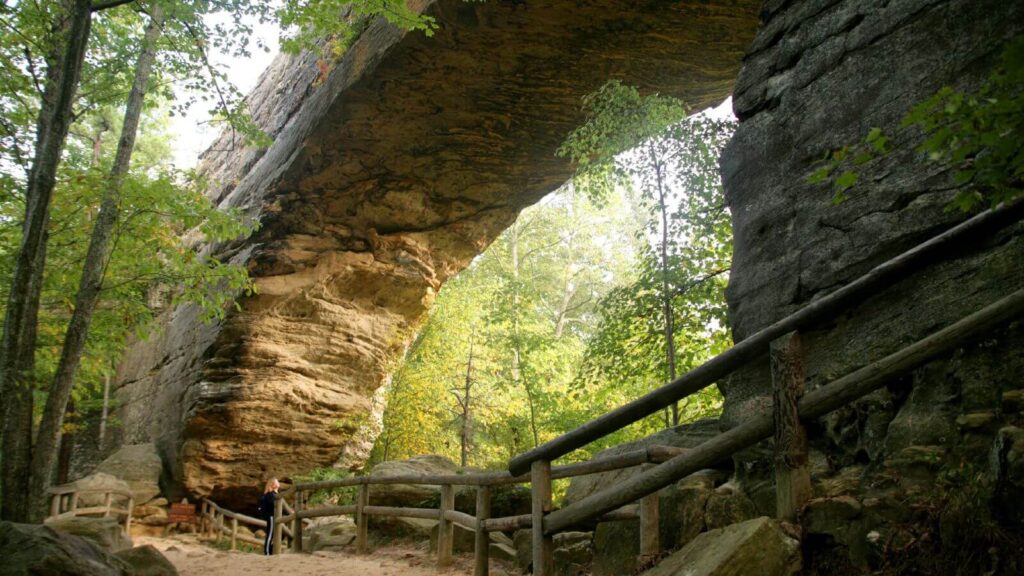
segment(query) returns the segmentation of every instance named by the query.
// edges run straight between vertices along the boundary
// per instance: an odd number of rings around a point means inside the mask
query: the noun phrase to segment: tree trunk
[[[468,453],[471,437],[471,420],[472,416],[471,405],[472,371],[475,330],[471,336],[464,387],[464,392],[463,399],[461,403],[463,408],[462,423],[460,435],[460,453],[461,467],[464,468],[468,465]]]
[[[25,421],[31,428],[33,387],[31,371],[34,367],[35,329],[44,266],[50,202],[55,184],[57,169],[73,117],[72,112],[91,24],[91,0],[70,0],[63,5],[64,13],[54,26],[56,35],[61,39],[47,68],[46,81],[38,119],[35,152],[26,187],[26,208],[20,247],[16,257],[0,348],[0,401],[3,406],[4,441],[3,507],[0,512],[5,520],[28,521],[29,492],[20,479],[29,477],[30,435],[25,436]],[[18,479],[14,485],[8,483],[13,479]]]
[[[33,455],[30,494],[32,511],[36,509],[36,503],[42,503],[49,485],[66,407],[72,391],[75,376],[85,347],[89,326],[102,286],[103,278],[110,255],[110,246],[118,217],[121,188],[129,167],[156,49],[156,42],[160,35],[163,16],[161,8],[155,4],[151,10],[151,20],[146,30],[141,53],[137,62],[134,82],[127,101],[123,126],[115,158],[92,233],[73,313],[67,329],[61,354],[44,410]]]
[[[660,250],[660,264],[662,280],[662,303],[665,322],[664,327],[666,342],[666,357],[668,369],[668,382],[674,381],[676,377],[674,334],[674,311],[672,307],[672,292],[670,288],[668,256],[668,211],[664,178],[661,164],[653,144],[650,144],[655,171],[662,227],[662,234]],[[679,414],[678,403],[672,403],[671,408],[671,418],[672,426],[679,425]]]
[[[103,399],[101,416],[99,424],[98,439],[97,444],[101,455],[104,451],[104,443],[109,412],[109,401],[111,378],[110,374],[106,374],[104,378]]]
[[[72,427],[62,427],[59,446],[55,484],[60,485],[67,482],[70,474],[70,465],[75,433]],[[73,418],[75,414],[75,404],[73,400],[68,402],[66,413],[66,418],[69,417]]]
[[[568,319],[569,307],[575,294],[575,289],[572,285],[575,275],[572,270],[572,266],[566,266],[563,277],[562,296],[556,317],[554,336],[556,340],[561,338]],[[575,232],[569,231],[568,247],[567,247],[569,256],[568,261],[572,262],[575,257],[574,249],[575,245]]]
[[[529,383],[522,376],[521,366],[522,358],[522,351],[519,321],[519,293],[520,269],[519,246],[519,225],[517,221],[510,227],[511,239],[511,269],[513,280],[513,289],[511,307],[513,344],[512,369],[513,384],[521,384],[527,396],[527,400],[530,413],[530,423],[534,448],[539,444],[539,437],[536,414],[534,392]]]

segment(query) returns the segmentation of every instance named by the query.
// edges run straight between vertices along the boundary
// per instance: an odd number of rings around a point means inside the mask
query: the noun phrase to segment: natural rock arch
[[[211,196],[224,206],[240,207],[261,222],[261,230],[245,243],[219,249],[222,254],[248,264],[260,294],[239,300],[241,309],[219,325],[203,326],[188,306],[164,313],[164,329],[152,340],[132,346],[120,369],[118,394],[125,441],[155,441],[170,475],[170,485],[230,502],[257,488],[264,476],[297,472],[334,463],[343,451],[360,452],[353,439],[371,413],[372,400],[444,281],[464,267],[528,206],[564,182],[572,168],[553,153],[569,130],[578,123],[580,98],[612,78],[685,99],[694,109],[717,103],[730,94],[742,56],[756,29],[758,0],[684,1],[492,1],[480,4],[444,0],[420,4],[440,25],[433,37],[404,32],[375,20],[330,72],[322,74],[313,56],[277,59],[249,100],[257,121],[276,138],[266,152],[240,147],[226,134],[204,155],[204,170],[212,184]]]

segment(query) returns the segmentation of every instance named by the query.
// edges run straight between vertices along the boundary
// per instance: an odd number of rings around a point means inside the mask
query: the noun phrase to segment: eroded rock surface
[[[644,576],[671,576],[683,574],[690,576],[745,576],[753,574],[764,576],[789,576],[799,573],[801,566],[798,542],[787,536],[775,521],[762,517],[703,533],[689,544],[661,561],[656,567],[643,573]]]
[[[266,476],[291,474],[331,464],[370,418],[372,394],[380,387],[444,281],[470,263],[522,209],[566,181],[571,166],[553,152],[580,118],[580,98],[612,77],[685,99],[695,108],[717,103],[730,93],[741,56],[757,27],[757,0],[681,2],[461,2],[448,0],[414,3],[438,19],[439,28],[431,39],[375,20],[328,74],[321,76],[313,56],[278,59],[249,100],[255,117],[277,140],[268,151],[249,150],[225,135],[205,156],[204,172],[212,179],[211,195],[222,205],[241,208],[263,226],[255,236],[241,244],[215,248],[220,255],[248,264],[260,294],[239,300],[240,310],[218,325],[202,326],[191,307],[166,311],[161,334],[131,349],[119,372],[121,413],[127,442],[155,441],[177,485],[230,504],[249,504]]]
[[[0,558],[4,559],[0,565],[0,573],[4,576],[34,576],[44,574],[56,574],[70,576],[127,576],[132,573],[128,564],[84,538],[71,534],[63,533],[46,526],[0,522]]]
[[[1024,3],[991,0],[827,1],[767,1],[764,6],[765,23],[751,47],[737,83],[734,104],[741,123],[721,163],[735,234],[734,262],[727,294],[734,337],[740,340],[964,218],[945,206],[957,191],[948,170],[914,152],[921,133],[899,128],[900,119],[916,104],[944,86],[971,90],[980,85],[993,69],[1008,39],[1024,31]],[[1024,334],[1017,322],[924,367],[810,426],[813,477],[817,497],[808,513],[819,573],[831,573],[827,567],[850,562],[859,569],[905,566],[936,574],[960,569],[954,558],[961,551],[990,549],[979,526],[1000,526],[1020,541],[1022,524],[1002,503],[1019,494],[1008,477],[1005,427],[1020,426],[1022,414],[1016,403],[1024,372]],[[881,294],[801,334],[809,389],[816,387],[897,350],[1024,286],[1024,227],[1017,225],[984,239],[966,243],[949,252],[946,259],[886,288]],[[835,205],[830,187],[805,181],[825,151],[860,141],[872,126],[883,128],[896,146],[892,153],[857,167],[860,176],[847,201]],[[769,364],[762,360],[721,384],[726,397],[724,423],[730,426],[771,405]],[[739,482],[761,514],[774,514],[771,451],[754,449],[737,456]],[[1002,543],[970,566],[969,573],[1016,573],[1019,545]],[[929,544],[925,532],[942,537]],[[924,508],[937,512],[913,515]]]

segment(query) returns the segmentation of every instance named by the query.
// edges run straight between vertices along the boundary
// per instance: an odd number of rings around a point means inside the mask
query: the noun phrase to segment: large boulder
[[[703,533],[679,551],[662,560],[657,566],[643,573],[643,576],[673,576],[685,574],[689,576],[787,576],[798,573],[801,567],[799,543],[786,535],[776,522],[765,516],[751,520]]]
[[[350,545],[356,539],[356,527],[354,521],[348,517],[322,519],[305,532],[304,548],[309,552],[326,551],[339,551]]]
[[[89,491],[80,495],[77,504],[78,508],[104,505],[105,499],[103,491],[110,490],[125,492],[131,491],[127,482],[110,474],[102,472],[96,472],[90,475],[72,482],[69,486],[77,491]],[[127,506],[127,498],[122,496],[114,496],[111,503],[119,507]]]
[[[125,445],[98,465],[94,472],[108,474],[124,481],[133,493],[136,504],[146,503],[160,494],[159,482],[163,468],[161,460],[157,453],[155,445],[151,443]]]
[[[475,531],[465,527],[456,523],[453,526],[453,537],[452,548],[454,553],[472,553],[475,548]],[[431,531],[429,549],[436,552],[437,547],[439,528],[439,524],[435,524]]]
[[[132,541],[125,533],[118,520],[112,517],[101,518],[83,517],[60,517],[47,520],[46,526],[63,533],[75,535],[88,540],[109,552],[118,552],[132,547]]]
[[[389,538],[421,540],[430,538],[433,531],[438,524],[437,520],[418,518],[390,517],[383,517],[371,516],[368,521],[368,530],[377,535]]]
[[[407,484],[395,484],[393,485],[370,485],[370,502],[374,505],[386,506],[419,507],[425,502],[438,500],[441,487],[433,485]],[[450,460],[440,455],[420,455],[404,460],[387,461],[377,465],[371,471],[371,475],[376,476],[389,477],[411,475],[437,475],[457,473],[458,467]]]
[[[563,532],[555,535],[553,541],[554,576],[574,576],[591,573],[591,564],[594,558],[594,532]],[[532,572],[532,532],[528,529],[515,531],[513,542],[511,546],[515,551],[514,561],[519,571],[525,574]],[[594,574],[600,574],[595,569]]]
[[[582,576],[591,574],[591,564],[594,558],[593,541],[593,534],[589,532],[564,532],[556,535],[554,539],[553,562],[555,576]]]
[[[47,526],[20,524],[0,521],[0,576],[130,576],[131,572],[128,564],[84,538],[55,530]]]
[[[402,484],[400,485],[371,485],[370,490],[371,504],[385,506],[418,507],[437,508],[440,501],[440,485]],[[404,460],[388,461],[377,465],[370,471],[373,476],[434,475],[468,473],[482,471],[475,469],[461,469],[452,461],[445,457],[437,455],[420,455]],[[530,512],[530,490],[523,485],[500,485],[491,487],[491,517],[500,517],[526,514]],[[470,514],[475,514],[476,490],[473,486],[456,486],[455,509]]]
[[[178,571],[153,545],[145,545],[116,552],[115,556],[131,566],[130,576],[178,576]]]

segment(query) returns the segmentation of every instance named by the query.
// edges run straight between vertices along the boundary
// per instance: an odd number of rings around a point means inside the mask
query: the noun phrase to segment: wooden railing
[[[201,503],[199,519],[200,523],[200,532],[219,542],[223,536],[229,537],[230,550],[236,550],[239,541],[262,548],[264,542],[239,530],[240,526],[251,527],[251,531],[262,529],[266,530],[266,521],[261,519],[225,509],[208,499],[204,498]],[[281,537],[291,539],[293,532],[291,527],[286,527]]]
[[[775,441],[777,516],[792,519],[810,496],[810,479],[807,467],[806,434],[802,425],[860,398],[891,380],[1024,313],[1024,288],[907,347],[804,395],[802,357],[798,331],[816,326],[842,310],[863,301],[929,263],[945,258],[971,241],[1019,221],[1024,213],[1024,201],[985,212],[876,267],[860,278],[762,330],[667,385],[510,460],[510,475],[530,474],[532,489],[533,564],[535,576],[549,576],[553,571],[553,534],[599,521],[606,514],[626,504],[657,494],[658,490],[774,435]],[[697,392],[768,353],[772,367],[773,413],[758,415],[690,450],[559,510],[553,510],[551,497],[552,461],[658,411]],[[643,553],[657,552],[657,548],[642,548]]]
[[[109,517],[113,515],[123,520],[123,528],[126,535],[130,535],[134,497],[132,491],[109,488],[80,489],[72,485],[52,487],[48,491],[51,497],[51,503],[50,514],[45,521],[80,516],[96,516]],[[82,495],[103,495],[104,504],[97,506],[79,507]],[[115,496],[127,502],[126,508],[119,508],[114,505]]]
[[[290,527],[292,535],[292,550],[303,550],[303,528],[301,521],[305,519],[353,514],[356,525],[356,550],[362,553],[368,552],[368,519],[373,516],[436,519],[439,523],[437,561],[439,567],[444,568],[452,564],[454,524],[475,532],[475,576],[487,576],[489,568],[489,532],[530,528],[534,522],[533,514],[491,518],[491,491],[494,486],[531,483],[530,475],[513,476],[507,472],[482,472],[465,474],[431,475],[364,476],[336,480],[296,484],[282,491],[277,503],[273,548],[276,554],[283,550],[283,538]],[[551,467],[552,479],[566,478],[664,462],[687,451],[683,449],[665,446],[652,446],[582,463]],[[396,484],[432,485],[440,487],[440,504],[438,508],[375,506],[371,504],[370,486]],[[657,526],[658,495],[653,494],[643,497],[639,506],[623,506],[601,515],[600,521],[622,521],[639,519],[643,528],[640,533],[641,549],[657,552],[659,546]],[[359,487],[355,504],[311,508],[304,506],[309,492],[340,487]],[[462,486],[476,488],[475,515],[455,510],[455,489]],[[294,505],[294,511],[286,512],[289,498]]]

